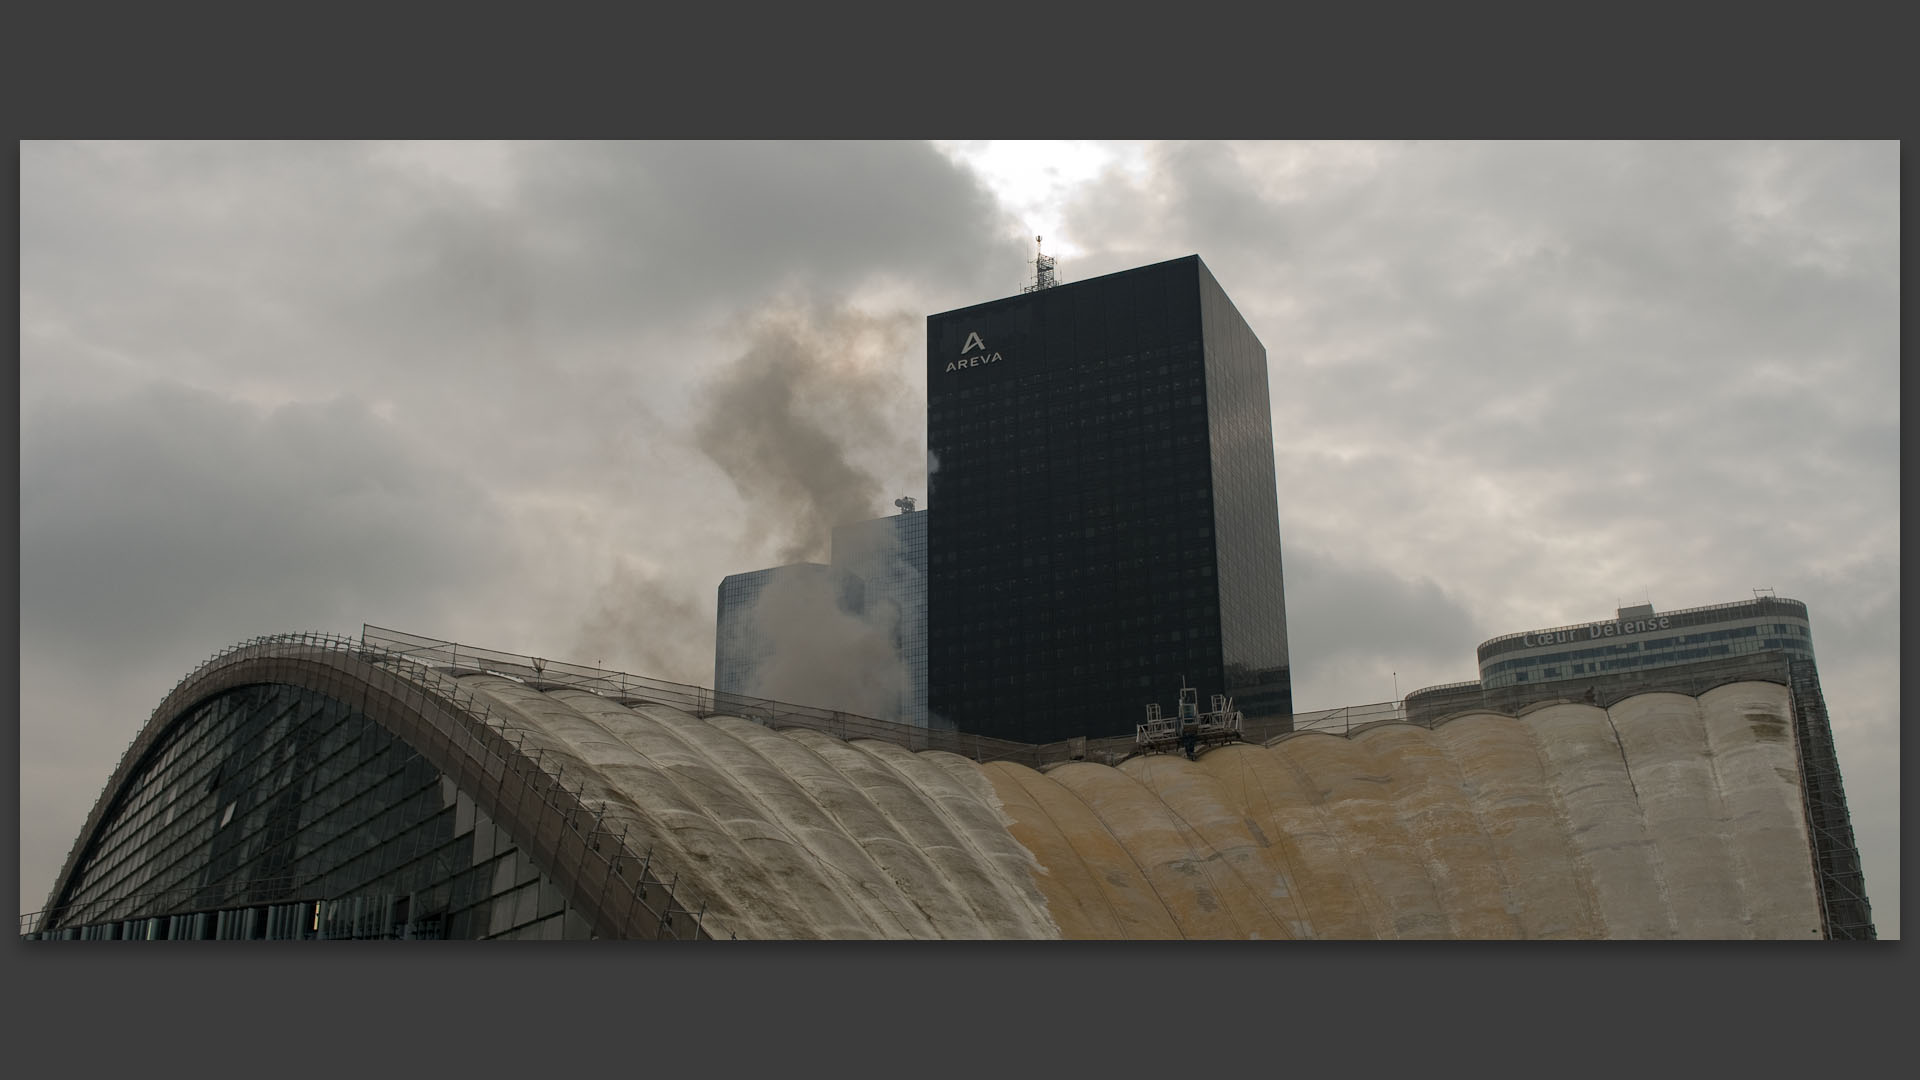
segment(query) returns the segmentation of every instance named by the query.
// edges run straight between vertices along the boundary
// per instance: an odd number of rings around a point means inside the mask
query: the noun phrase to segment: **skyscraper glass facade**
[[[895,717],[883,717],[923,727],[928,726],[926,621],[927,605],[927,523],[932,511],[923,509],[837,527],[832,536],[832,569],[841,579],[843,608],[888,630],[907,679]]]
[[[929,500],[940,513],[928,529],[928,709],[966,731],[1033,742],[1130,733],[1149,702],[1171,705],[1183,681],[1208,693],[1230,692],[1250,715],[1291,715],[1291,700],[1265,351],[1197,255],[931,316],[928,329]]]
[[[724,578],[718,589],[714,689],[727,693],[748,694],[754,692],[754,676],[761,666],[780,646],[779,636],[785,626],[773,626],[754,617],[755,606],[768,587],[781,580],[818,579],[812,582],[797,582],[829,587],[829,568],[822,564],[801,563],[732,575]],[[793,632],[804,632],[804,627],[795,627]]]

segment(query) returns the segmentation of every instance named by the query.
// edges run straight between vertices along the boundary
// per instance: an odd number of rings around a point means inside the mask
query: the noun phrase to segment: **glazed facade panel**
[[[723,579],[718,589],[716,616],[716,651],[714,689],[727,693],[746,694],[754,692],[756,676],[763,664],[781,647],[781,639],[755,619],[755,608],[768,588],[779,582],[789,582],[804,590],[811,581],[824,590],[831,588],[829,568],[821,564],[800,563],[731,575]]]
[[[902,668],[905,682],[896,710],[882,718],[927,728],[927,524],[931,511],[921,510],[840,526],[832,532],[832,569],[841,580],[842,605],[846,611],[890,632],[893,647]]]
[[[1266,350],[1203,263],[1198,267],[1202,307],[1222,646],[1226,688],[1247,716],[1291,716],[1293,709]]]
[[[1244,467],[1217,458],[1262,455],[1271,506],[1271,439],[1262,447],[1241,440],[1255,427],[1242,409],[1222,409],[1231,426],[1218,445],[1210,434],[1209,355],[1259,373],[1264,400],[1264,351],[1258,347],[1222,295],[1204,300],[1204,267],[1190,257],[933,316],[928,325],[930,500],[938,514],[929,527],[929,709],[964,731],[1035,742],[1130,733],[1150,701],[1170,708],[1184,679],[1207,695],[1227,688],[1228,643],[1223,636],[1219,550],[1238,544],[1228,562],[1237,583],[1257,584],[1266,550],[1278,583],[1278,520],[1241,495],[1258,485],[1259,463]],[[1248,632],[1258,615],[1239,604],[1226,628],[1256,644],[1231,649],[1238,663],[1270,673],[1276,640],[1284,658],[1284,634]],[[1215,499],[1221,479],[1233,488],[1219,517]],[[1218,533],[1271,531],[1272,542]],[[1277,603],[1266,615],[1284,620]]]
[[[49,928],[87,926],[88,936],[421,937],[587,937],[587,927],[521,849],[426,759],[371,719],[317,692],[280,685],[253,685],[219,695],[188,711],[152,748],[100,828],[71,885],[57,901]]]

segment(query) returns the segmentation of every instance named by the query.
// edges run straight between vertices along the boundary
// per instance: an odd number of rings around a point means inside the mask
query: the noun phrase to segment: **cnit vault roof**
[[[746,718],[636,684],[613,690],[487,659],[432,663],[347,638],[259,639],[224,653],[184,679],[130,749],[75,846],[76,858],[146,741],[193,704],[225,689],[260,681],[291,682],[350,701],[424,754],[516,835],[607,937],[651,936],[664,909],[633,882],[670,883],[671,912],[699,912],[699,936],[721,938],[1819,938],[1820,927],[1786,686],[1736,682],[1694,697],[1650,693],[1603,708],[1562,702],[1513,716],[1468,713],[1431,728],[1386,722],[1346,735],[1311,732],[1222,747],[1191,761],[1174,754],[1036,768],[899,741]]]

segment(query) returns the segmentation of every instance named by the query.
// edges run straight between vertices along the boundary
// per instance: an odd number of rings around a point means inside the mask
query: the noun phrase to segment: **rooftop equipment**
[[[1196,759],[1199,753],[1221,744],[1241,741],[1243,715],[1234,708],[1232,699],[1224,694],[1212,694],[1210,711],[1202,714],[1197,708],[1197,689],[1187,686],[1183,680],[1175,717],[1164,717],[1157,702],[1146,704],[1146,722],[1137,726],[1136,745],[1144,753],[1168,752],[1178,746],[1190,760]]]

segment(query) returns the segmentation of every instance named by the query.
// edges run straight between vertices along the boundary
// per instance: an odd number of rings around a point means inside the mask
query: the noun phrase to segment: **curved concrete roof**
[[[1785,687],[1763,682],[1726,685],[1696,698],[1652,693],[1605,708],[1559,703],[1518,718],[1474,713],[1431,728],[1385,723],[1345,736],[1305,732],[1185,757],[1134,757],[1115,767],[1078,761],[1043,771],[867,738],[849,739],[562,686],[539,687],[497,674],[429,669],[335,643],[240,648],[183,680],[130,751],[75,848],[76,859],[141,747],[171,718],[220,689],[259,681],[292,682],[350,701],[417,748],[525,844],[605,937],[655,936],[669,912],[701,912],[699,936],[754,938],[1818,938],[1820,923]]]
[[[1581,704],[1556,704],[1519,719],[1488,714],[1460,717],[1433,729],[1385,723],[1347,737],[1313,733],[1284,736],[1265,747],[1229,745],[1192,762],[1176,757],[1134,757],[1116,768],[1078,763],[1040,774],[1000,762],[983,766],[1015,822],[1011,831],[1039,858],[1041,887],[1065,937],[1564,938],[1813,938],[1821,929],[1783,686],[1746,682],[1722,687],[1697,698],[1661,693],[1627,700],[1609,711]]]

